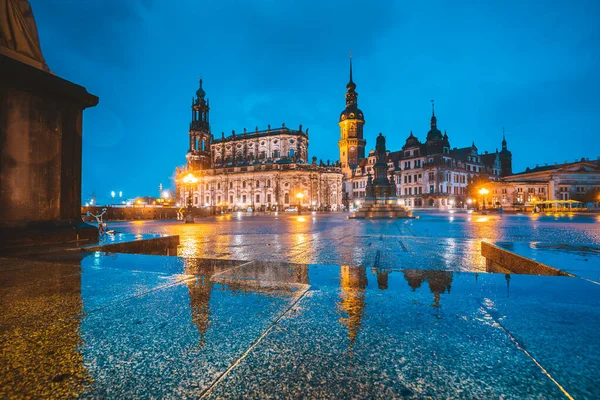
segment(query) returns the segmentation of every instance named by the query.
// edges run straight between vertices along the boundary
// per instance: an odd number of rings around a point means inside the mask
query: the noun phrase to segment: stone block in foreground
[[[97,237],[96,229],[82,222],[80,211],[81,201],[82,131],[83,109],[97,105],[99,99],[84,88],[48,72],[0,54],[0,183],[0,247],[10,247],[23,244],[33,244],[56,243]]]

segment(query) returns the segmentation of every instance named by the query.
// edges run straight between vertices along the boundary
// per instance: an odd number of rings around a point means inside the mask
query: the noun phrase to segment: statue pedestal
[[[97,237],[97,229],[82,222],[81,211],[82,112],[85,108],[96,106],[98,98],[88,93],[85,88],[60,78],[55,75],[0,54],[0,248],[22,245],[57,243]]]
[[[187,210],[185,213],[184,222],[187,223],[195,223],[194,216],[192,210]]]
[[[402,206],[397,203],[397,199],[388,198],[386,199],[366,199],[359,209],[348,218],[355,219],[388,219],[409,218],[413,218],[412,212],[407,210]]]

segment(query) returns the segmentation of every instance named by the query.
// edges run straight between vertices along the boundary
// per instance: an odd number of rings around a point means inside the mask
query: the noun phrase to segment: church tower
[[[507,148],[507,144],[505,136],[504,129],[503,130],[503,134],[502,149],[499,154],[501,165],[501,177],[512,175],[512,154]]]
[[[358,108],[357,103],[358,94],[355,90],[357,85],[353,82],[352,73],[352,57],[350,54],[350,79],[347,85],[346,102],[346,108],[342,111],[339,121],[341,139],[338,143],[340,151],[340,160],[342,167],[342,171],[346,177],[350,177],[353,170],[365,156],[365,149],[366,141],[363,137],[363,127],[365,123],[364,117],[362,111]]]
[[[202,79],[200,77],[199,88],[196,92],[196,99],[192,98],[192,120],[190,124],[189,135],[189,149],[186,156],[188,168],[195,170],[202,169],[207,169],[211,167],[211,151],[210,147],[212,142],[212,136],[210,132],[209,117],[209,102],[205,98],[205,93],[202,87]]]

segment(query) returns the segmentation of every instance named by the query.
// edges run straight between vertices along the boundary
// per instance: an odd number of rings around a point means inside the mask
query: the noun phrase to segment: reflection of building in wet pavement
[[[440,307],[440,295],[444,293],[450,293],[451,285],[453,278],[453,271],[447,271],[417,270],[404,270],[403,273],[408,284],[414,291],[421,286],[423,282],[427,281],[431,292],[434,296],[434,302],[431,306],[436,309]]]
[[[340,282],[341,290],[341,299],[338,307],[347,314],[347,317],[343,317],[339,320],[349,331],[348,335],[350,340],[350,347],[352,348],[361,326],[362,318],[364,314],[366,305],[365,296],[365,290],[367,283],[366,267],[352,266],[340,266],[340,272],[341,278]]]
[[[204,345],[204,339],[210,324],[210,303],[211,295],[214,285],[220,285],[222,290],[228,290],[235,294],[252,292],[265,294],[287,292],[292,291],[297,283],[306,285],[308,281],[308,265],[304,265],[252,262],[247,265],[239,266],[221,260],[187,259],[185,273],[195,277],[186,282],[189,291],[192,322],[197,327],[200,337],[200,345]],[[231,275],[227,274],[230,269]]]
[[[92,381],[87,370],[84,366],[80,347],[82,343],[80,335],[80,316],[83,312],[83,303],[81,295],[81,278],[79,265],[63,265],[44,263],[32,263],[26,267],[36,271],[35,276],[17,271],[3,271],[0,288],[0,318],[2,322],[0,348],[0,398],[64,398],[79,397]]]
[[[387,290],[388,288],[388,277],[391,272],[391,270],[386,268],[373,268],[372,273],[376,274],[377,278],[378,288],[381,290]]]

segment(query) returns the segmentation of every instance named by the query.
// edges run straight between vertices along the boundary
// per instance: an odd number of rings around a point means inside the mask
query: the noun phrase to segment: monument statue
[[[365,199],[361,206],[350,218],[365,219],[383,219],[406,218],[412,218],[412,212],[408,211],[398,203],[398,199],[396,195],[396,187],[393,174],[391,171],[388,179],[388,171],[386,141],[384,136],[380,133],[376,141],[376,161],[373,167],[374,178],[369,171],[367,178],[367,182],[365,190]]]
[[[99,237],[102,237],[107,232],[106,227],[107,229],[107,224],[102,220],[103,215],[107,212],[107,208],[103,208],[101,213],[97,214],[94,214],[88,211],[86,216],[90,216],[93,217],[96,221],[98,225],[98,231]]]
[[[49,72],[49,69],[45,61],[42,53],[36,25],[31,7],[28,0],[0,0],[0,54],[2,54],[32,66]]]

